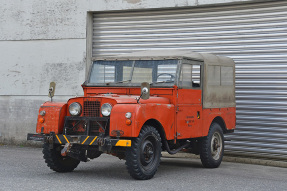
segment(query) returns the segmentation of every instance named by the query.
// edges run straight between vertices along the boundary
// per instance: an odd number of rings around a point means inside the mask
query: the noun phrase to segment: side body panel
[[[200,118],[202,112],[201,95],[202,90],[184,89],[178,89],[178,99],[177,108],[176,119],[177,129],[176,131],[178,140],[179,139],[185,139],[197,137],[201,136],[202,132],[202,121],[201,116]]]
[[[151,119],[155,119],[157,121],[163,126],[167,139],[170,140],[174,139],[175,124],[174,121],[175,108],[173,104],[159,104],[152,103],[148,104],[118,104],[113,107],[111,116],[110,121],[110,134],[112,137],[112,130],[120,130],[124,132],[123,137],[137,137],[139,134],[141,129],[145,122]],[[125,113],[130,112],[132,113],[131,121],[132,119],[132,125],[126,125],[125,122],[126,120]]]
[[[213,121],[216,117],[220,117],[223,121],[225,125],[226,130],[231,130],[235,129],[236,121],[236,108],[234,107],[220,108],[216,108],[202,109],[202,97],[201,90],[187,89],[178,89],[178,100],[176,106],[176,129],[177,139],[185,139],[201,137],[207,136],[209,131],[210,126]]]
[[[221,117],[223,120],[225,124],[226,130],[233,130],[235,129],[236,121],[236,108],[234,107],[231,107],[227,108],[219,108],[203,109],[203,113],[202,117],[203,121],[202,126],[202,136],[207,136],[208,134],[209,128],[213,120],[217,117]]]

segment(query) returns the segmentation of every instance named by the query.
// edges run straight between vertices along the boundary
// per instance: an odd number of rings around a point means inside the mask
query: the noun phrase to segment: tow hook
[[[104,146],[106,141],[106,139],[104,138],[98,138],[98,140],[97,141],[99,146]]]
[[[66,143],[64,147],[61,151],[61,155],[63,156],[67,156],[67,154],[72,146],[72,144],[70,143]]]

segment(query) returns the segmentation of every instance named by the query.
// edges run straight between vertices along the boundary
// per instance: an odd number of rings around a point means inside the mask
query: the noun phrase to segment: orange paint
[[[231,130],[235,128],[235,108],[202,109],[202,91],[193,89],[180,89],[176,86],[169,88],[151,88],[150,93],[150,98],[146,100],[140,99],[138,104],[136,100],[139,96],[141,91],[139,87],[83,87],[84,91],[84,97],[71,98],[67,103],[61,103],[47,102],[42,105],[39,111],[46,110],[45,120],[43,123],[39,121],[37,125],[37,133],[41,133],[42,126],[46,135],[52,132],[59,134],[63,133],[64,117],[70,115],[68,110],[70,103],[77,102],[83,106],[85,101],[98,101],[100,106],[105,103],[109,103],[113,106],[110,117],[110,127],[109,131],[111,136],[116,136],[111,134],[112,130],[119,130],[124,132],[122,137],[137,137],[142,127],[147,121],[152,120],[156,121],[162,128],[166,136],[167,140],[186,139],[207,136],[209,128],[212,122],[217,117],[221,117],[225,124],[227,130]],[[125,114],[130,111],[132,117],[127,121]],[[99,112],[99,117],[103,117],[100,111]],[[44,117],[39,115],[39,120]],[[83,110],[80,116],[84,115]]]
[[[38,122],[36,127],[36,131],[37,133],[41,133],[42,129],[44,134],[48,134],[51,132],[55,132],[55,134],[59,134],[62,133],[64,124],[64,117],[66,116],[67,110],[67,104],[65,103],[46,102],[40,107],[38,116]],[[39,120],[44,117],[40,115],[40,111],[43,111],[41,110],[45,110],[46,114],[45,115],[45,119],[43,123],[39,121]]]

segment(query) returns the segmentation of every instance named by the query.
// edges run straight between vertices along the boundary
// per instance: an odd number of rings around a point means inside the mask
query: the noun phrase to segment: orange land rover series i
[[[69,99],[67,103],[45,102],[40,108],[36,130],[37,134],[28,134],[27,139],[43,141],[43,154],[48,167],[57,172],[69,172],[74,170],[80,162],[99,157],[103,152],[125,159],[128,172],[134,179],[150,179],[155,175],[160,163],[161,152],[165,151],[170,154],[174,154],[180,151],[198,154],[204,167],[215,168],[221,164],[224,151],[224,134],[233,132],[235,128],[236,117],[235,100],[235,65],[232,59],[226,57],[188,51],[172,50],[159,51],[143,51],[130,54],[94,59],[87,79],[82,86],[84,91],[84,96]]]

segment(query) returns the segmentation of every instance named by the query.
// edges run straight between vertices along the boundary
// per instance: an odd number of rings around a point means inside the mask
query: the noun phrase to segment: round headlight
[[[74,116],[79,115],[80,115],[81,111],[81,105],[79,103],[75,102],[71,104],[70,103],[69,109],[69,113]]]
[[[112,107],[111,104],[107,103],[106,103],[102,105],[101,110],[102,115],[107,117],[108,116],[111,114]]]

